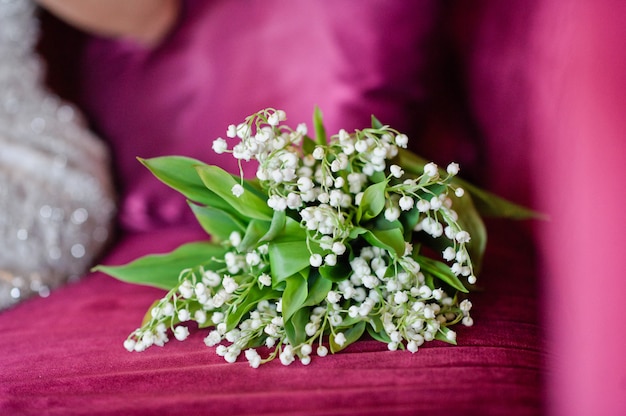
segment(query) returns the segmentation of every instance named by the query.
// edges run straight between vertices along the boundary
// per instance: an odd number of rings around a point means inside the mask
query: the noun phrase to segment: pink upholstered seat
[[[120,238],[103,262],[115,264],[131,260],[143,254],[168,251],[183,242],[203,237],[191,216],[185,200],[155,179],[135,158],[172,154],[191,156],[235,171],[237,166],[211,151],[212,139],[225,134],[226,126],[261,108],[271,106],[286,110],[290,123],[310,122],[314,105],[321,107],[329,133],[368,126],[372,112],[381,120],[411,134],[412,145],[438,156],[442,163],[468,158],[465,150],[475,145],[472,136],[420,125],[429,115],[434,92],[430,82],[437,64],[433,41],[442,40],[436,25],[443,12],[436,1],[368,2],[367,7],[347,1],[320,2],[277,2],[187,1],[178,27],[159,49],[150,52],[128,42],[88,38],[80,63],[80,101],[99,133],[110,142],[115,158],[121,192]],[[276,362],[253,371],[245,361],[229,366],[201,341],[206,331],[196,331],[184,344],[173,340],[163,348],[130,354],[121,347],[126,335],[137,327],[146,309],[159,294],[158,290],[127,285],[101,274],[91,274],[78,283],[0,315],[0,324],[5,330],[2,342],[1,405],[14,412],[38,412],[48,408],[67,414],[87,409],[112,414],[139,414],[159,411],[180,414],[323,414],[388,415],[440,410],[462,414],[536,414],[541,408],[543,355],[535,287],[535,253],[527,224],[496,222],[479,291],[473,298],[476,326],[459,329],[457,348],[434,341],[416,353],[388,351],[385,344],[367,340],[360,341],[341,354],[286,368]],[[447,126],[460,122],[451,116]],[[471,173],[475,165],[464,166]]]
[[[251,415],[256,414],[315,415],[409,415],[423,412],[471,414],[531,415],[540,412],[543,356],[537,321],[537,300],[532,279],[534,263],[532,245],[527,235],[515,227],[493,222],[495,231],[481,283],[483,290],[473,296],[476,326],[458,330],[459,345],[454,347],[434,340],[415,354],[405,351],[388,351],[385,344],[369,340],[359,341],[340,354],[321,358],[316,357],[307,367],[297,363],[285,368],[278,360],[253,370],[244,359],[229,365],[202,342],[207,330],[194,331],[185,342],[171,341],[162,348],[154,347],[142,353],[128,353],[121,344],[129,332],[135,329],[147,308],[160,294],[159,290],[128,285],[98,273],[53,293],[49,298],[28,301],[0,316],[3,335],[1,341],[0,406],[6,414],[108,414],[112,415],[171,414]],[[168,251],[182,242],[202,238],[202,232],[184,227],[170,227],[159,230],[127,234],[105,259],[105,263],[122,263],[147,253]]]
[[[188,0],[180,24],[160,49],[148,52],[131,43],[88,38],[80,57],[80,102],[114,151],[121,195],[120,237],[103,262],[117,265],[147,253],[168,251],[183,242],[204,238],[188,211],[184,199],[154,179],[134,158],[183,153],[233,170],[235,166],[212,153],[210,140],[224,134],[226,126],[265,106],[285,109],[291,122],[309,121],[314,104],[322,107],[329,131],[366,127],[371,113],[411,135],[415,149],[441,161],[460,160],[467,173],[507,198],[537,206],[557,220],[549,223],[522,223],[488,220],[490,237],[479,291],[473,294],[475,326],[458,330],[458,347],[431,342],[416,353],[387,351],[385,344],[363,339],[338,355],[315,359],[308,367],[272,363],[253,371],[245,361],[228,365],[202,342],[205,331],[193,331],[189,339],[139,353],[126,353],[121,344],[161,291],[124,284],[97,272],[42,299],[34,299],[0,315],[0,409],[7,414],[205,414],[411,415],[423,413],[485,415],[588,414],[621,414],[624,370],[621,306],[624,279],[616,280],[619,239],[608,245],[571,231],[566,220],[591,228],[592,205],[580,204],[584,218],[559,203],[577,191],[583,201],[604,167],[615,169],[624,154],[624,122],[619,117],[585,118],[626,108],[621,92],[626,51],[605,39],[625,38],[611,7],[624,12],[624,5],[606,0],[585,8],[556,0],[459,2],[419,1],[325,1],[311,2]],[[620,237],[625,223],[617,208],[623,199],[616,169],[600,184],[603,214],[609,214]],[[585,68],[587,56],[612,65],[601,88],[578,89],[578,78],[595,87],[594,65]],[[605,255],[601,264],[589,261],[587,252],[564,253],[560,246],[564,237],[573,252],[577,246]],[[570,160],[582,163],[575,176],[564,170]],[[587,137],[600,119],[599,137]],[[599,98],[597,107],[586,107],[580,103]],[[603,356],[604,339],[613,354]],[[607,319],[615,326],[600,331]],[[583,79],[574,69],[583,63]],[[551,192],[558,185],[570,193]],[[589,278],[595,264],[600,274]],[[586,38],[578,28],[590,27]],[[568,321],[569,314],[584,321]]]

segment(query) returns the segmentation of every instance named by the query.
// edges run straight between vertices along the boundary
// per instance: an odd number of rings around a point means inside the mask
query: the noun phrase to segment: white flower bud
[[[469,316],[467,316],[462,319],[462,324],[465,326],[469,327],[473,326],[473,319]]]
[[[456,253],[453,247],[447,247],[443,252],[443,254],[442,255],[445,260],[450,261],[454,260],[456,256]]]
[[[191,319],[191,315],[189,311],[186,309],[182,309],[178,311],[178,317],[179,321],[184,322],[185,322]]]
[[[214,140],[212,147],[215,153],[220,154],[224,153],[228,148],[227,144],[225,140],[221,138],[217,138],[219,139]]]
[[[317,349],[317,355],[320,357],[324,357],[328,354],[328,350],[326,346],[320,345]]]
[[[447,173],[450,175],[456,175],[458,174],[460,169],[458,164],[453,162],[454,163],[450,163],[447,167]]]
[[[416,206],[419,212],[424,213],[430,210],[430,204],[427,200],[421,199],[417,201]]]
[[[341,299],[341,295],[338,293],[332,290],[330,291],[329,291],[326,297],[326,299],[329,303],[334,304],[340,301]]]
[[[414,205],[414,199],[407,195],[405,195],[400,198],[399,202],[398,202],[400,207],[403,211],[407,211],[412,209]]]
[[[332,252],[338,256],[345,254],[346,248],[345,244],[339,241],[337,241],[332,244],[332,249],[331,247]]]
[[[174,335],[176,339],[180,341],[184,341],[189,335],[189,331],[187,327],[183,326],[177,326],[174,331]]]
[[[311,266],[316,267],[320,267],[322,263],[322,259],[323,260],[321,255],[316,253],[311,255],[309,261]]]
[[[456,241],[460,243],[468,243],[470,240],[471,239],[469,233],[466,231],[459,231],[455,236]]]
[[[324,148],[320,146],[317,146],[314,150],[312,154],[313,158],[317,160],[321,160],[324,158],[325,154]]]
[[[337,256],[334,254],[333,253],[326,255],[324,258],[324,263],[329,266],[335,266],[337,263]]]
[[[384,212],[384,216],[387,221],[392,222],[398,219],[400,216],[401,211],[400,210],[397,206],[389,206]]]
[[[271,286],[271,276],[265,273],[262,273],[259,277],[258,279],[260,283],[264,286]]]
[[[394,164],[390,166],[390,171],[392,176],[396,178],[401,178],[404,173],[403,169],[399,166]]]
[[[125,340],[123,346],[124,344],[124,348],[128,351],[131,352],[135,350],[136,342],[134,339],[128,338],[130,339]]]
[[[334,341],[337,345],[341,347],[344,346],[347,340],[346,339],[344,333],[340,332],[338,332],[334,337]]]
[[[357,140],[354,145],[355,149],[357,152],[362,153],[366,152],[368,149],[368,144],[366,140]]]
[[[424,173],[428,176],[432,178],[436,177],[438,174],[438,167],[435,163],[431,162],[427,163],[424,167]]]

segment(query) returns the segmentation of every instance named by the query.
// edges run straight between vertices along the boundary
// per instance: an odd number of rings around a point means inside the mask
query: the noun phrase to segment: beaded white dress
[[[114,194],[109,168],[109,156],[105,145],[87,129],[77,109],[44,88],[42,63],[35,50],[39,34],[39,25],[35,14],[36,6],[29,0],[0,0],[0,311],[32,295],[47,296],[52,289],[85,273],[105,247],[110,234],[115,209]]]

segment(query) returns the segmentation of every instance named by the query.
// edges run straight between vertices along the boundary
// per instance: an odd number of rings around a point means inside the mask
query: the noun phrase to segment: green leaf
[[[245,223],[239,218],[226,211],[210,206],[201,206],[188,202],[196,218],[204,230],[211,236],[213,241],[220,242],[228,239],[230,235],[233,231],[237,231],[241,233],[245,232],[246,227]]]
[[[304,155],[308,155],[312,154],[315,149],[316,145],[317,145],[315,141],[308,136],[304,136],[302,144],[302,150]]]
[[[269,231],[271,223],[269,221],[265,221],[256,219],[252,219],[249,223],[241,242],[237,248],[241,252],[246,252],[252,248],[256,247],[263,236]]]
[[[185,244],[167,254],[152,254],[137,259],[125,265],[116,266],[98,265],[92,270],[103,272],[123,281],[136,284],[151,286],[168,290],[178,285],[178,278],[181,271],[187,269],[211,264],[213,258],[222,258],[227,250],[223,247],[209,242],[194,242]]]
[[[324,265],[319,268],[319,272],[323,278],[328,280],[332,282],[340,282],[347,279],[350,275],[352,271],[350,264],[346,261],[338,261],[335,266],[330,266]]]
[[[291,318],[285,321],[284,325],[288,340],[291,345],[297,346],[303,343],[307,340],[307,335],[305,331],[305,327],[308,322],[310,318],[310,314],[308,308],[301,308],[295,312]]]
[[[369,324],[371,325],[367,325],[367,330],[370,335],[377,341],[387,343],[392,342],[389,336],[384,330],[382,322],[379,316],[377,315],[371,317]]]
[[[373,114],[371,117],[371,127],[374,129],[380,129],[384,127],[384,126]]]
[[[280,296],[280,293],[271,289],[266,287],[260,288],[254,283],[246,293],[242,294],[243,298],[240,303],[233,305],[226,316],[227,331],[229,331],[237,326],[243,316],[262,300],[269,299],[274,299]]]
[[[285,320],[289,319],[295,312],[303,306],[308,294],[307,279],[302,274],[298,273],[286,279],[286,286],[282,296],[282,313]]]
[[[342,332],[346,338],[346,342],[341,346],[336,343],[334,334],[331,334],[329,338],[330,344],[330,349],[332,353],[336,353],[344,349],[359,339],[365,331],[366,323],[365,321],[361,321]]]
[[[357,209],[356,218],[356,222],[359,223],[372,219],[379,215],[384,209],[386,200],[385,196],[385,192],[387,185],[387,181],[383,181],[369,186],[364,192],[360,204]]]
[[[447,334],[451,331],[450,328],[446,327],[441,327],[439,330],[435,335],[435,339],[446,342],[450,344],[457,345],[457,344],[456,340],[450,340],[447,338]]]
[[[146,167],[160,180],[167,185],[181,193],[189,200],[236,214],[229,205],[220,197],[206,187],[198,175],[195,167],[202,166],[207,166],[205,163],[191,158],[179,156],[166,156],[147,159],[137,159]]]
[[[272,241],[274,238],[285,230],[286,222],[286,211],[274,211],[269,230],[262,237],[258,242],[265,242]]]
[[[312,268],[308,280],[308,292],[307,297],[302,306],[316,306],[322,302],[326,297],[328,293],[332,287],[332,282],[329,280],[323,277]]]
[[[411,241],[413,237],[414,233],[413,231],[420,219],[421,214],[417,208],[413,208],[406,212],[401,215],[400,220],[402,224],[404,236],[406,241]]]
[[[306,231],[299,222],[290,217],[285,217],[285,223],[283,229],[274,236],[271,240],[273,242],[282,242],[280,243],[290,242],[305,241],[307,236]],[[263,241],[267,241],[264,237]],[[269,234],[273,230],[270,230]]]
[[[364,234],[368,232],[368,229],[361,227],[354,227],[350,230],[349,237],[351,239],[355,239]]]
[[[365,240],[371,245],[385,249],[390,253],[394,253],[398,256],[403,256],[406,246],[403,234],[401,228],[394,228],[386,230],[377,230],[379,229],[370,230],[366,233],[364,235]]]
[[[420,265],[423,272],[426,272],[446,283],[452,287],[464,293],[468,293],[468,291],[459,279],[451,270],[449,266],[439,261],[434,260],[427,257],[421,256],[418,255],[416,259]]]
[[[273,282],[278,283],[306,268],[310,266],[310,254],[307,245],[305,241],[299,240],[300,241],[282,242],[272,242],[269,246],[268,255],[269,253],[270,267]]]
[[[232,190],[233,186],[239,183],[233,176],[217,166],[211,166],[205,165],[197,168],[198,173],[204,185],[220,197],[227,203],[237,212],[247,217],[262,220],[271,221],[273,215],[273,211],[267,204],[265,200],[258,196],[258,194],[249,187],[240,197],[233,195]]]
[[[313,118],[313,122],[315,133],[315,140],[318,145],[327,145],[327,138],[325,128],[323,124],[323,117],[320,109],[316,105],[314,112]]]

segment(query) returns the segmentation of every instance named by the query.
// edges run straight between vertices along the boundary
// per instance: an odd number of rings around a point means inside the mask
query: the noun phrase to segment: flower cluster
[[[200,263],[183,269],[171,290],[151,308],[141,328],[132,333],[124,344],[129,351],[141,351],[153,345],[163,346],[170,332],[180,341],[190,334],[185,322],[195,321],[200,328],[211,328],[204,342],[228,362],[235,362],[242,352],[252,367],[277,358],[286,366],[297,359],[303,364],[310,364],[313,353],[322,356],[342,350],[365,334],[385,343],[390,350],[405,349],[415,353],[424,342],[436,339],[455,344],[457,335],[450,327],[458,322],[471,327],[471,302],[463,297],[467,285],[477,282],[470,247],[471,236],[463,226],[463,213],[455,210],[457,200],[470,197],[453,180],[460,168],[453,162],[444,171],[433,163],[401,164],[399,157],[408,144],[407,136],[373,119],[372,127],[350,133],[343,130],[327,139],[318,111],[314,117],[315,140],[309,137],[306,124],[299,124],[295,130],[285,125],[285,112],[267,108],[226,129],[227,139],[219,138],[212,143],[216,153],[229,153],[241,163],[254,160],[258,163],[255,180],[232,177],[213,167],[196,166],[195,170],[209,191],[221,198],[211,209],[219,214],[219,220],[207,215],[200,219],[220,247]]]

